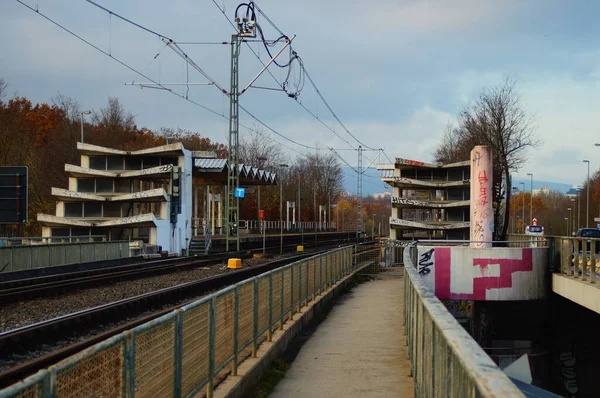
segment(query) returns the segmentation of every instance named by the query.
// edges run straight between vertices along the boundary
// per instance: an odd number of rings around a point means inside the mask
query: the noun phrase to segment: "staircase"
[[[189,256],[201,255],[205,255],[210,253],[212,242],[212,237],[209,226],[204,231],[204,235],[200,237],[194,238],[191,239],[188,250]]]

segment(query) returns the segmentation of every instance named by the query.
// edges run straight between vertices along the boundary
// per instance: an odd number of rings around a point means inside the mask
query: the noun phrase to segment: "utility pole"
[[[357,215],[356,238],[357,242],[360,242],[360,238],[362,230],[362,206],[361,202],[362,194],[362,172],[363,174],[362,165],[362,151],[363,153],[362,145],[359,145],[358,150],[358,171],[357,194]]]
[[[586,216],[585,227],[589,229],[589,206],[590,198],[589,200],[590,183],[590,179],[589,175],[590,171],[590,161],[588,160],[583,160],[584,163],[587,163],[587,171],[586,192],[586,196],[587,194],[586,203]]]
[[[229,91],[230,103],[229,132],[228,141],[228,175],[226,197],[227,197],[226,204],[227,224],[226,233],[226,251],[230,251],[230,242],[235,243],[236,251],[240,250],[238,221],[239,213],[239,199],[236,194],[236,190],[239,186],[239,95],[238,87],[239,75],[239,56],[241,40],[239,34],[233,34],[231,40],[231,60],[230,93]]]
[[[301,219],[301,192],[300,179],[298,175],[298,227],[300,228],[301,234],[301,245],[304,246],[304,242],[303,237],[304,239],[303,233],[303,229]]]
[[[316,210],[317,212],[316,205],[316,189],[314,185],[313,186],[313,196],[314,216],[314,241],[315,249],[317,246],[317,238],[316,215]],[[320,209],[319,212],[320,214]]]

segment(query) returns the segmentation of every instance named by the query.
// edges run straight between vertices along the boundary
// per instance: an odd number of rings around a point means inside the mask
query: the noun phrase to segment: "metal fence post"
[[[315,258],[313,258],[313,288],[312,297],[314,301],[316,299],[317,291],[317,277],[316,279],[317,271],[317,259]]]
[[[271,342],[272,340],[273,308],[273,272],[271,272],[273,271],[269,272],[269,325],[267,333],[267,341]]]
[[[280,300],[281,306],[280,304],[281,309],[280,316],[280,321],[279,330],[283,330],[284,317],[284,313],[285,309],[284,303],[285,287],[284,270],[282,269],[280,273],[281,273],[281,293]]]
[[[258,327],[258,308],[259,310],[258,299],[259,296],[258,291],[258,278],[254,277],[254,309],[253,332],[252,355],[253,358],[255,358],[257,354]]]
[[[291,277],[290,286],[290,306],[291,304],[290,311],[290,320],[293,320],[293,316],[295,311],[294,304],[294,282],[295,284],[294,275],[294,266],[293,263],[290,267],[290,273]]]
[[[308,304],[310,295],[309,288],[309,260],[306,260],[305,269],[306,267],[306,283],[305,281],[306,287],[306,291],[305,300],[307,306]]]
[[[590,262],[591,260],[590,267],[590,283],[595,283],[596,263],[596,240],[592,240],[591,242],[590,249]]]
[[[234,355],[232,363],[232,375],[235,376],[237,375],[238,363],[238,345],[239,323],[239,286],[236,284],[234,292],[234,324],[233,337]]]
[[[587,280],[586,276],[587,266],[588,256],[586,248],[586,242],[584,241],[583,240],[582,245],[581,263],[582,273],[582,281],[586,281]]]
[[[210,314],[209,335],[209,357],[208,376],[209,378],[207,388],[207,397],[212,398],[213,396],[215,372],[214,373],[215,367],[215,353],[216,331],[216,297],[213,295],[211,298]]]
[[[319,294],[322,294],[323,292],[323,255],[322,255],[318,258],[320,259],[319,266]]]
[[[299,280],[299,295],[298,306],[298,310],[299,314],[301,311],[303,298],[302,300],[302,293],[303,289],[302,282],[302,267],[303,263],[301,261],[298,265],[299,270],[298,274]]]
[[[174,357],[174,367],[175,371],[174,380],[174,397],[181,397],[182,393],[182,359],[183,355],[182,351],[183,341],[183,324],[182,313],[181,309],[178,308],[175,323],[175,339],[174,350],[175,348]]]
[[[135,397],[135,361],[136,363],[135,354],[135,341],[136,337],[134,332],[128,331],[126,333],[127,339],[126,337],[125,358],[126,365],[125,376],[125,382],[128,393],[126,396]]]

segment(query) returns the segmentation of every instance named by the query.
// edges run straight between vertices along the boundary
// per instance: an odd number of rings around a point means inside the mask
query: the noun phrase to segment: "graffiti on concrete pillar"
[[[562,379],[567,398],[575,398],[579,390],[579,383],[577,379],[576,364],[576,353],[573,345],[569,344],[567,348],[559,354],[559,362]]]
[[[425,252],[421,253],[420,257],[419,258],[419,269],[418,271],[421,276],[428,275],[431,271],[430,266],[431,268],[434,264],[434,263],[433,257],[435,248],[431,248],[431,249]]]

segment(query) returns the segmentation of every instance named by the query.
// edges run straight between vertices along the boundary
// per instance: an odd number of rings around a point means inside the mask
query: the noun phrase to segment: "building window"
[[[154,167],[159,166],[159,158],[157,157],[144,157],[143,160],[143,168],[146,169]]]
[[[94,179],[78,179],[77,182],[77,188],[78,192],[89,193],[94,193]]]
[[[105,178],[97,178],[96,181],[96,192],[99,193],[113,193],[114,191],[113,183],[113,179]]]
[[[71,236],[89,236],[90,234],[90,229],[88,228],[71,228]]]
[[[106,156],[90,156],[89,159],[89,165],[91,169],[100,170],[106,170]]]
[[[125,160],[125,169],[128,170],[138,170],[142,169],[142,158],[136,157],[126,157]]]
[[[84,217],[90,217],[101,218],[102,216],[102,204],[100,203],[89,202],[84,204]]]
[[[126,203],[128,204],[123,204],[123,208],[122,217],[130,217],[134,215],[134,210],[133,203]]]
[[[116,180],[115,181],[115,192],[120,193],[131,193],[131,180],[125,179],[118,179]]]
[[[121,203],[104,203],[103,214],[104,217],[117,217],[115,218],[121,217],[121,207],[122,207]]]
[[[171,164],[176,166],[177,164],[178,166],[178,158],[176,157],[162,157],[161,160],[161,165],[166,165]]]
[[[66,237],[70,236],[70,229],[68,228],[52,228],[51,231],[51,236],[54,237]]]
[[[74,202],[65,202],[64,207],[65,213],[65,217],[71,217],[78,218],[82,217],[83,207],[81,202],[78,203]]]
[[[107,157],[107,170],[124,170],[124,158],[121,156],[111,156]]]

